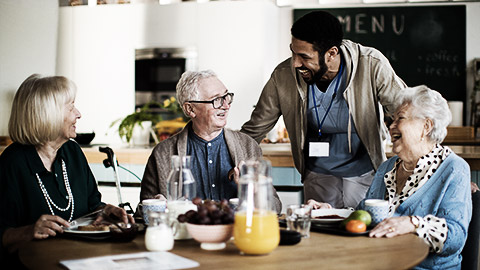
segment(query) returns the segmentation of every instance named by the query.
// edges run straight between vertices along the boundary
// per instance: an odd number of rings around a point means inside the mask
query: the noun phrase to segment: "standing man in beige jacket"
[[[344,40],[342,27],[337,18],[327,12],[317,11],[308,14],[296,21],[291,29],[292,37],[290,47],[292,57],[279,64],[273,72],[270,79],[265,86],[250,120],[243,125],[241,131],[251,136],[259,143],[273,127],[282,114],[291,140],[291,149],[295,165],[302,176],[305,200],[316,208],[332,206],[336,208],[355,207],[364,196],[373,179],[374,171],[386,158],[383,141],[386,137],[386,127],[384,123],[384,112],[392,113],[392,104],[396,93],[407,85],[396,75],[387,58],[374,48],[366,47],[348,40]]]

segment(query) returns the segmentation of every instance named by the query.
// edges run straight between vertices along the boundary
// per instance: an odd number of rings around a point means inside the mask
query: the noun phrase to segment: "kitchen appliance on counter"
[[[197,70],[197,52],[195,47],[187,47],[185,48],[152,48],[136,49],[135,54],[135,102],[136,108],[140,107],[151,101],[163,102],[163,100],[175,95],[176,85],[181,76],[186,70]]]

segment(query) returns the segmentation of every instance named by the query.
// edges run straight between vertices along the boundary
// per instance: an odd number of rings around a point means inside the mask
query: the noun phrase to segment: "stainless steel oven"
[[[152,48],[136,49],[135,56],[135,99],[136,107],[142,106],[150,101],[156,101],[160,102],[169,97],[175,95],[176,85],[181,76],[186,70],[197,70],[197,53],[195,48],[189,47],[185,48]]]

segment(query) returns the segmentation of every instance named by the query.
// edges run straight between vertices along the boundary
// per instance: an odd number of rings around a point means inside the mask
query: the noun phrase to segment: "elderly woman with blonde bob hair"
[[[408,88],[398,94],[394,120],[389,129],[393,146],[392,150],[396,155],[385,162],[380,166],[368,191],[365,199],[383,199],[389,202],[389,213],[391,217],[384,220],[369,232],[370,237],[391,237],[411,233],[415,233],[431,247],[428,257],[416,268],[421,269],[460,269],[461,263],[461,252],[466,240],[468,227],[472,213],[472,208],[470,184],[470,169],[468,164],[448,147],[440,145],[447,133],[447,126],[451,120],[451,114],[446,101],[439,93],[424,86],[419,86],[412,88]],[[365,201],[361,201],[358,208],[363,208]]]
[[[76,121],[82,116],[75,106],[76,85],[65,77],[44,77],[34,74],[26,79],[19,88],[14,97],[8,128],[13,143],[4,150],[0,158],[0,254],[4,260],[6,254],[15,252],[19,244],[34,239],[42,239],[54,236],[70,226],[69,221],[101,208],[105,214],[116,216],[124,222],[134,222],[132,217],[126,214],[125,210],[115,206],[102,203],[96,182],[85,157],[79,145],[71,139],[76,137]],[[101,222],[101,216],[95,222]],[[15,258],[12,263],[17,263]]]

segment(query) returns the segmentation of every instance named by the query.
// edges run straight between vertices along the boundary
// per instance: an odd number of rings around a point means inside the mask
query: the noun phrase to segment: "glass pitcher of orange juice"
[[[267,254],[274,250],[279,244],[280,236],[279,225],[276,212],[274,208],[274,202],[271,172],[271,163],[267,160],[252,161],[254,160],[245,163],[240,169],[240,177],[238,187],[239,204],[235,214],[234,231],[234,238],[235,244],[240,251],[245,254]]]

